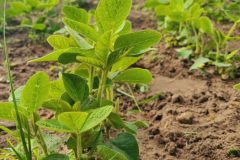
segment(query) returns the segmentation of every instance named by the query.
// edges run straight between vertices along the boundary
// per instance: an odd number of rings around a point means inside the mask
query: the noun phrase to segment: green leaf
[[[60,35],[53,35],[49,36],[47,40],[50,45],[55,49],[66,49],[70,47],[71,45],[71,40],[68,38],[64,36]]]
[[[104,64],[104,63],[96,58],[91,57],[77,56],[77,58],[76,59],[80,62],[91,65],[96,67],[103,68]]]
[[[43,107],[54,111],[58,113],[65,112],[73,111],[72,110],[72,108],[67,102],[60,99],[51,99],[47,101],[46,100],[43,104]]]
[[[180,22],[178,23],[183,22],[187,19],[187,13],[183,11],[173,11],[175,12],[171,12],[169,15],[169,16],[171,19],[172,20],[176,22]]]
[[[191,49],[188,49],[184,48],[178,51],[178,55],[180,58],[187,59],[190,57],[193,52]]]
[[[81,132],[85,132],[92,128],[96,126],[108,117],[111,112],[113,108],[112,106],[104,106],[106,107],[102,107],[98,109],[93,110],[88,117],[84,125],[81,129]]]
[[[65,27],[67,31],[68,31],[72,38],[73,38],[80,48],[85,49],[90,49],[94,47],[92,46],[82,37],[75,31],[72,29],[68,27]]]
[[[102,160],[129,160],[124,156],[125,155],[108,147],[104,145],[99,145],[97,148],[97,152],[99,156],[100,156]]]
[[[54,51],[42,57],[35,59],[29,61],[29,63],[36,62],[46,62],[57,61],[59,56],[66,51],[65,49],[61,49],[61,50]]]
[[[115,128],[119,129],[123,128],[128,132],[134,134],[136,134],[136,131],[131,128],[127,125],[126,124],[117,113],[112,112],[109,116],[108,119],[113,125]]]
[[[78,56],[86,56],[88,57],[95,56],[94,51],[93,49],[82,49],[78,48],[78,51],[76,48],[75,52],[73,49],[73,51],[69,50],[71,51],[67,51],[63,53],[59,56],[58,61],[63,64],[74,63],[74,62],[78,62],[77,57]]]
[[[66,18],[64,18],[64,24],[77,32],[81,35],[94,41],[97,42],[99,38],[99,35],[93,28],[86,24],[79,22]]]
[[[65,112],[60,114],[59,113],[58,120],[59,122],[64,125],[68,127],[69,128],[73,129],[74,131],[79,132],[83,126],[85,122],[88,117],[88,113],[84,112]]]
[[[89,20],[89,17],[87,11],[83,9],[71,6],[64,6],[62,11],[65,17],[73,20],[76,21],[87,24]]]
[[[21,103],[21,95],[24,88],[24,86],[21,86],[17,88],[14,92],[17,103],[19,106]],[[8,99],[8,101],[13,102],[12,94],[11,93]]]
[[[94,51],[90,49],[83,49],[76,47],[72,47],[70,48],[64,49],[60,49],[49,54],[40,58],[29,61],[32,62],[43,62],[58,61],[61,55],[64,54],[69,54],[70,56],[71,57],[65,60],[61,59],[60,58],[61,62],[66,63],[70,61],[71,62],[72,62],[72,58],[71,55],[77,55],[82,56],[90,54]]]
[[[235,49],[237,50],[234,50],[230,53],[226,55],[226,60],[230,60],[237,55],[240,50],[240,49]]]
[[[200,30],[203,32],[210,34],[210,35],[214,33],[213,32],[214,29],[212,21],[207,17],[203,16],[204,17],[200,17],[199,22],[200,20],[200,26],[201,26]]]
[[[65,91],[64,85],[62,79],[58,79],[58,80],[51,81],[50,84],[50,88],[49,97],[53,99],[60,99],[63,94],[66,90]]]
[[[15,117],[13,113],[14,109],[14,104],[11,102],[0,102],[0,119],[3,120],[11,121],[15,121],[15,118],[13,117]]]
[[[132,23],[131,22],[127,20],[127,22],[126,20],[124,26],[119,33],[121,35],[122,34],[126,34],[132,31]]]
[[[129,15],[132,3],[132,0],[101,0],[98,5],[97,7],[95,16],[97,24],[100,30],[103,32],[111,30],[116,31],[124,22],[124,21],[127,17]]]
[[[139,56],[137,57],[122,57],[120,60],[115,63],[114,64],[112,68],[112,72],[121,71],[125,70],[126,69],[135,63],[144,56]]]
[[[120,49],[131,49],[130,54],[133,55],[139,54],[140,51],[146,49],[150,47],[158,42],[159,42],[161,36],[160,35],[158,32],[151,30],[146,30],[144,31],[139,31],[137,32],[120,35],[117,39],[114,46],[115,50]]]
[[[121,50],[116,50],[112,52],[108,55],[107,63],[107,67],[108,65],[109,67],[113,65],[119,60],[120,56],[124,55],[124,54],[128,52],[126,51],[125,53],[125,50],[123,50],[119,49]]]
[[[240,83],[239,83],[235,85],[234,86],[233,88],[239,91],[240,91]]]
[[[29,79],[24,87],[24,88],[21,95],[21,106],[25,107],[28,111],[34,111],[40,107],[44,101],[48,99],[50,87],[50,83],[48,75],[44,72],[38,72],[35,74]]]
[[[151,82],[152,81],[152,77],[151,73],[148,70],[144,69],[136,68],[132,68],[130,69],[129,69],[125,71],[124,71],[115,77],[114,80],[115,82],[119,82],[134,83],[147,84]]]
[[[120,133],[115,139],[111,140],[109,146],[113,149],[125,155],[127,159],[128,160],[139,160],[139,151],[138,144],[135,138],[132,134],[126,133]]]
[[[69,95],[73,100],[82,102],[87,99],[87,98],[89,94],[89,89],[87,84],[85,80],[77,75],[64,73],[63,75],[63,79],[64,85],[66,90]]]
[[[165,16],[169,15],[170,11],[171,11],[169,6],[167,5],[161,5],[163,4],[159,5],[155,8],[156,15],[159,16]]]
[[[72,128],[68,127],[63,124],[62,124],[57,120],[41,120],[35,123],[40,127],[45,128],[47,129],[56,131],[61,132],[73,133],[75,132]]]
[[[41,160],[69,160],[69,157],[67,155],[61,154],[52,154],[50,155],[49,155],[46,157]]]
[[[99,39],[96,44],[95,51],[97,56],[105,63],[107,59],[108,55],[112,45],[112,32],[110,31],[106,32],[99,38]]]
[[[193,70],[201,68],[207,63],[211,61],[207,58],[201,57],[199,57],[199,58],[195,60],[194,64],[190,67],[190,70]]]
[[[29,5],[22,2],[12,2],[11,1],[10,6],[17,14],[21,14],[23,12],[27,12],[31,11],[31,6],[29,6]]]

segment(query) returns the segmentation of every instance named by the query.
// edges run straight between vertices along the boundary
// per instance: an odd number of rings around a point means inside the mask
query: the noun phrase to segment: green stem
[[[94,74],[95,70],[94,72],[94,67],[91,66],[89,70],[89,92],[91,93],[93,88],[94,78]]]
[[[225,45],[227,41],[233,33],[237,26],[239,22],[240,21],[238,21],[234,22],[234,23],[228,32],[224,39],[223,44],[224,45]]]
[[[3,20],[4,18],[3,32],[4,50],[4,54],[6,61],[7,68],[7,72],[9,80],[10,88],[13,101],[14,105],[14,108],[16,113],[17,125],[19,129],[20,133],[20,135],[22,143],[27,160],[32,160],[31,149],[32,148],[28,148],[25,137],[23,130],[22,123],[21,121],[19,112],[17,103],[16,98],[14,93],[13,80],[11,72],[9,56],[7,49],[6,35],[5,30],[6,32],[6,0],[4,0],[4,5]],[[28,134],[30,134],[29,132]],[[29,143],[31,143],[30,141]],[[31,147],[30,145],[29,147]]]
[[[195,40],[196,46],[195,53],[197,53],[198,54],[200,49],[199,44],[199,36],[196,30],[193,26],[192,24],[192,27],[194,34],[196,38],[196,42]]]
[[[132,98],[139,111],[142,112],[141,108],[140,108],[136,98],[135,97],[132,89],[130,85],[128,83],[127,86],[130,92]]]
[[[82,144],[81,139],[81,134],[79,133],[77,133],[77,160],[81,160],[82,152],[82,145],[81,142]]]
[[[37,113],[34,113],[33,116],[34,122],[33,120],[32,126],[33,124],[33,129],[35,133],[37,139],[46,157],[47,155],[48,157],[48,151],[46,143],[44,139],[41,131],[37,125],[36,126],[36,122],[40,119]]]
[[[98,103],[100,108],[102,104],[102,98],[105,88],[107,78],[108,72],[108,70],[106,69],[104,70],[103,70],[101,74],[102,74],[101,77],[101,78],[98,90],[97,97]]]

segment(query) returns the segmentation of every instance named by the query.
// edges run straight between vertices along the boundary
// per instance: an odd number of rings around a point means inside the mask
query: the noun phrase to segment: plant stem
[[[93,88],[94,76],[94,71],[95,73],[94,69],[95,68],[91,66],[89,70],[89,92],[91,93]]]
[[[6,32],[6,0],[4,0],[4,4],[3,19],[4,19],[3,30],[4,51],[4,55],[6,62],[8,78],[9,78],[9,81],[11,93],[14,105],[14,108],[16,113],[17,125],[19,129],[20,133],[20,135],[22,143],[27,160],[32,160],[31,149],[29,145],[29,148],[28,148],[25,137],[23,130],[22,123],[20,117],[20,116],[16,99],[14,91],[13,82],[14,84],[11,72],[9,56],[7,49],[6,35],[5,30]],[[29,132],[28,134],[30,134]],[[30,141],[29,143],[31,143]]]
[[[103,70],[101,74],[102,74],[101,77],[101,78],[98,90],[97,97],[98,103],[100,108],[102,104],[102,97],[105,89],[106,81],[108,73],[108,70],[106,69],[104,70]]]
[[[234,23],[228,32],[224,39],[223,44],[224,46],[225,44],[230,37],[233,33],[237,26],[239,22],[240,21],[238,21],[234,22]]]
[[[140,108],[136,98],[135,97],[132,89],[130,85],[128,83],[127,86],[130,92],[132,98],[139,111],[142,112],[141,108]]]
[[[33,113],[33,118],[34,120],[32,124],[33,125],[33,129],[37,138],[37,139],[39,143],[42,148],[43,152],[44,152],[45,156],[48,156],[48,151],[47,146],[42,134],[40,129],[39,128],[36,124],[36,122],[40,119],[37,113]]]
[[[79,133],[77,133],[77,160],[81,160],[82,152],[82,145],[81,142],[82,144],[81,139],[81,134]]]

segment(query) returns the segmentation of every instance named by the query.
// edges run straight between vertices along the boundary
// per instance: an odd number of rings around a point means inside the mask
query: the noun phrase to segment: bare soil
[[[163,95],[147,104],[140,106],[143,112],[139,114],[133,114],[125,116],[128,120],[142,119],[149,124],[149,128],[140,130],[137,136],[140,145],[141,157],[142,160],[230,160],[240,159],[239,157],[229,157],[227,153],[232,147],[240,147],[240,93],[234,90],[232,86],[237,83],[239,79],[224,81],[214,74],[204,75],[200,71],[190,72],[188,69],[192,62],[178,59],[174,48],[165,48],[164,44],[160,43],[157,47],[157,51],[148,55],[136,65],[140,67],[150,69],[153,74],[154,79],[147,94],[137,94],[138,101],[163,91]],[[38,42],[33,44],[28,41],[26,33],[22,33],[14,34],[9,37],[9,48],[12,64],[12,68],[16,87],[23,85],[30,76],[35,72],[41,70],[48,71],[53,78],[56,74],[56,69],[50,64],[43,63],[33,64],[27,64],[28,60],[44,55],[52,50],[47,44]],[[153,14],[142,7],[143,0],[136,0],[134,4],[134,9],[129,18],[133,23],[134,30],[150,28],[157,29],[157,23]],[[0,64],[0,101],[6,101],[9,95],[8,81],[3,63]],[[130,98],[122,96],[122,112],[126,113],[136,107]],[[0,142],[3,142],[5,136],[1,135]],[[0,61],[3,61],[2,53],[0,54]]]

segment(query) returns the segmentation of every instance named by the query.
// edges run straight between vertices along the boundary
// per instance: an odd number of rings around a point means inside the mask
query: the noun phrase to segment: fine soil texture
[[[131,99],[123,95],[121,97],[121,109],[124,114],[126,119],[131,120],[141,119],[148,123],[149,127],[144,129],[140,129],[137,136],[140,146],[141,160],[231,160],[240,159],[237,154],[235,158],[228,155],[229,150],[240,147],[240,93],[233,89],[233,85],[240,81],[239,79],[223,81],[218,75],[210,74],[204,74],[199,71],[189,71],[189,66],[191,66],[191,62],[184,60],[179,60],[176,53],[175,48],[165,48],[164,39],[160,44],[156,46],[157,50],[150,53],[142,60],[136,64],[139,67],[150,69],[153,74],[154,79],[150,86],[148,93],[136,93],[136,97],[139,102],[152,96],[156,97],[149,102],[140,104],[142,112],[137,114],[131,114],[130,111],[136,108],[136,106]],[[8,42],[15,87],[23,85],[30,76],[37,71],[42,70],[48,71],[52,78],[56,77],[59,70],[60,69],[51,64],[47,63],[27,64],[28,60],[42,56],[51,51],[51,48],[44,42],[31,42],[28,38],[26,32],[24,31],[8,35]],[[132,13],[129,18],[133,23],[133,29],[136,30],[149,28],[153,29],[157,29],[157,22],[152,12],[143,9],[143,0],[135,0]],[[0,101],[6,101],[9,96],[8,80],[4,63],[0,63]],[[0,61],[3,62],[2,50],[0,48]],[[0,142],[3,143],[5,135],[1,135]],[[3,123],[9,127],[14,125]]]

